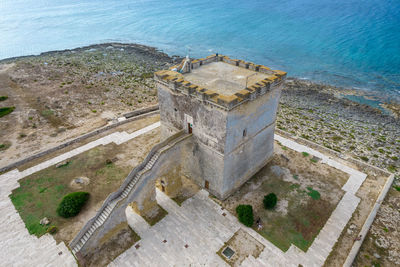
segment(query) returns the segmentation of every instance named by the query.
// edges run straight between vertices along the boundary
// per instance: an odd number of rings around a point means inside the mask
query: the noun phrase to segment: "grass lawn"
[[[9,114],[13,112],[15,108],[16,107],[3,107],[1,108],[0,109],[0,118]]]
[[[260,206],[255,212],[255,218],[260,217],[263,223],[263,229],[258,231],[254,225],[254,229],[260,234],[282,250],[287,251],[292,243],[305,252],[309,247],[315,238],[328,219],[335,207],[335,206],[321,197],[319,192],[311,188],[304,190],[297,184],[284,181],[280,179],[267,179],[262,185],[266,195],[273,192],[278,195],[278,202],[284,200],[288,201],[287,209],[287,213],[278,212],[276,208],[272,210],[266,210]]]
[[[58,216],[56,212],[57,207],[64,195],[76,191],[86,191],[90,193],[90,197],[86,206],[95,204],[102,201],[112,192],[119,187],[120,183],[129,173],[130,169],[125,167],[123,168],[118,166],[113,163],[106,163],[106,160],[114,157],[118,150],[115,144],[97,147],[70,159],[70,163],[58,168],[52,166],[39,172],[33,174],[19,181],[20,187],[12,191],[10,197],[26,226],[30,234],[34,234],[39,237],[46,233],[47,228],[54,224],[59,229],[63,228],[66,224],[77,221],[76,217],[65,219]],[[89,177],[90,183],[81,189],[73,189],[70,185],[71,181],[78,177]],[[47,226],[40,225],[39,222],[43,217],[48,217],[51,223]],[[86,209],[84,208],[81,213]]]

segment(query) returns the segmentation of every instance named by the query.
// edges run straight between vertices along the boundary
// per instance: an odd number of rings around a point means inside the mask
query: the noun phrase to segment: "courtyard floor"
[[[138,215],[131,211],[127,210],[128,223],[142,238],[139,242],[116,258],[109,266],[169,266],[172,262],[176,266],[229,266],[217,253],[224,245],[228,241],[241,229],[265,247],[256,259],[250,254],[242,261],[233,266],[298,266],[322,266],[332,250],[335,244],[361,200],[355,195],[367,175],[333,160],[329,157],[312,149],[280,136],[276,135],[275,139],[284,145],[300,153],[305,152],[318,157],[322,163],[338,169],[348,174],[349,178],[341,188],[345,193],[313,242],[306,253],[293,245],[285,252],[280,249],[250,228],[244,226],[238,222],[237,218],[208,197],[208,192],[204,190],[199,191],[196,195],[184,202],[179,206],[157,189],[157,201],[159,205],[168,211],[168,215],[155,225],[151,227]]]
[[[237,218],[210,198],[207,191],[201,190],[192,197],[184,201],[180,206],[157,189],[157,203],[168,212],[167,216],[150,228],[145,220],[131,211],[127,210],[128,224],[140,235],[141,240],[114,260],[110,266],[183,266],[229,266],[217,253],[233,237],[239,233],[244,234],[262,246],[263,250],[254,257],[250,250],[248,257],[241,257],[241,261],[233,265],[246,266],[297,266],[301,264],[305,266],[322,266],[327,258],[358,205],[360,200],[356,193],[366,178],[365,174],[342,164],[319,152],[275,134],[275,139],[285,146],[301,153],[306,152],[319,158],[321,162],[349,174],[349,178],[341,188],[344,193],[336,207],[306,253],[292,245],[287,251],[283,251],[264,238],[251,228],[247,228],[238,222]],[[158,127],[160,123],[156,123],[132,133],[120,132],[107,136],[20,172],[16,170],[1,175],[0,202],[0,222],[3,226],[0,230],[1,239],[0,244],[0,259],[5,266],[76,266],[75,259],[62,241],[58,246],[53,238],[47,234],[39,238],[29,234],[24,224],[9,197],[10,192],[19,186],[18,180],[97,146],[112,143],[120,144]]]

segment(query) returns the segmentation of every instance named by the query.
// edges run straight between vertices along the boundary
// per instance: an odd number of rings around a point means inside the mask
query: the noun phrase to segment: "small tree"
[[[75,216],[79,213],[86,202],[89,198],[89,193],[87,192],[74,192],[64,196],[57,209],[57,214],[62,217],[67,218]]]
[[[263,200],[264,208],[267,209],[272,209],[276,206],[277,202],[277,196],[273,193],[269,193],[271,194],[266,195]]]
[[[253,210],[251,205],[239,205],[236,207],[236,211],[238,216],[238,220],[245,225],[249,227],[250,227],[253,225],[254,221]]]

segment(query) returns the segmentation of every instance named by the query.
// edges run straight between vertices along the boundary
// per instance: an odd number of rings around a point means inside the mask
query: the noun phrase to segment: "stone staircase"
[[[71,250],[75,256],[91,237],[95,231],[103,225],[119,202],[125,199],[131,192],[143,173],[151,169],[162,152],[171,147],[176,143],[183,134],[183,132],[179,132],[179,133],[171,137],[155,146],[143,162],[143,163],[136,167],[128,176],[119,190],[113,193],[108,197],[99,211],[94,218],[91,219],[82,229],[70,244]]]

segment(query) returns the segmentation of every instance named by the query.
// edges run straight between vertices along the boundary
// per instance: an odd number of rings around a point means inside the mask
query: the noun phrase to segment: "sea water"
[[[400,0],[282,0],[278,1],[262,0],[106,0],[0,0],[0,59],[11,57],[41,53],[46,51],[73,48],[86,45],[114,41],[139,43],[154,46],[170,54],[185,56],[202,57],[216,52],[287,71],[290,76],[324,82],[340,86],[372,90],[393,99],[400,99]]]

